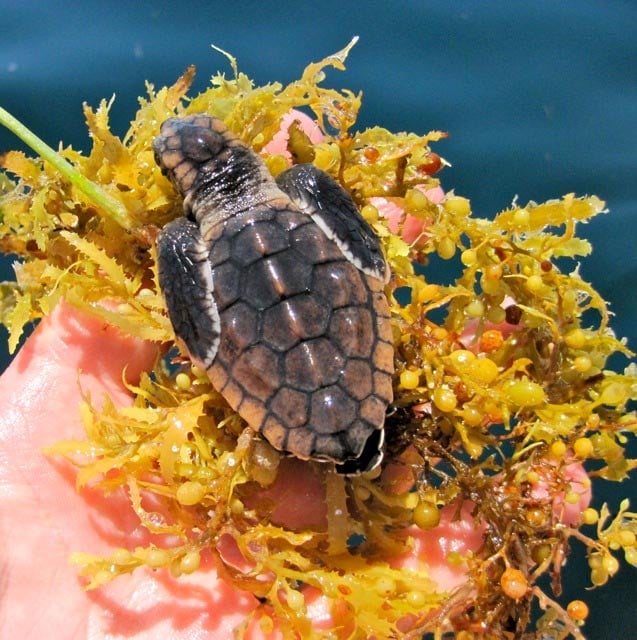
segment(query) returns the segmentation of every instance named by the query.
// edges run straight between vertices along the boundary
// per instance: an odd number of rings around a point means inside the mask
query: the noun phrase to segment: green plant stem
[[[54,167],[68,180],[88,197],[93,203],[99,207],[122,227],[128,230],[132,229],[132,222],[127,210],[123,204],[98,185],[89,180],[70,163],[38,137],[13,116],[0,106],[0,123],[12,132],[42,158],[48,162]]]

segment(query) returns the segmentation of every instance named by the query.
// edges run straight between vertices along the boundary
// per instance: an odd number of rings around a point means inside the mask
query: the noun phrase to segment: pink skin
[[[322,142],[324,138],[322,133],[317,123],[304,113],[296,110],[292,110],[281,119],[281,129],[275,134],[270,142],[264,146],[264,151],[268,154],[279,154],[284,156],[291,162],[291,155],[287,149],[287,144],[289,137],[289,127],[296,121],[304,132],[314,144]]]
[[[117,405],[129,405],[132,399],[120,380],[125,365],[129,382],[136,382],[141,371],[151,369],[159,351],[155,344],[122,336],[117,330],[62,303],[41,324],[0,379],[0,528],[4,542],[0,557],[4,589],[0,604],[0,637],[69,639],[92,638],[199,638],[218,631],[218,637],[230,637],[231,630],[255,604],[251,596],[237,592],[218,579],[210,565],[197,575],[178,582],[162,572],[139,571],[98,591],[85,593],[69,560],[70,552],[81,550],[107,554],[114,547],[148,543],[149,538],[121,492],[108,497],[88,489],[76,492],[74,471],[60,461],[43,455],[42,449],[59,441],[85,438],[78,409],[84,390],[98,403],[106,392]],[[219,619],[211,614],[215,609],[228,612]]]
[[[560,470],[560,477],[569,484],[567,493],[577,495],[579,499],[573,503],[564,501],[565,494],[561,492],[555,495],[552,506],[555,518],[566,525],[577,526],[581,520],[581,514],[590,504],[592,497],[591,482],[583,466],[575,461],[566,461],[564,469]],[[546,501],[550,496],[549,486],[554,480],[551,469],[539,470],[540,479],[531,486],[531,497],[541,502]],[[555,461],[555,471],[557,472],[559,462]]]
[[[0,379],[0,532],[4,542],[0,555],[2,594],[0,601],[0,637],[75,639],[225,639],[259,604],[252,595],[234,588],[218,576],[211,557],[203,557],[200,571],[175,580],[165,571],[138,570],[94,591],[86,592],[68,560],[74,550],[107,555],[113,548],[148,544],[153,537],[141,526],[124,495],[118,492],[107,497],[90,489],[75,490],[75,471],[58,459],[43,455],[42,449],[62,440],[85,439],[78,407],[87,392],[98,406],[106,393],[119,407],[131,404],[131,397],[122,382],[122,370],[126,367],[126,379],[134,384],[142,371],[151,369],[160,351],[157,345],[122,335],[118,330],[62,302],[38,327]],[[474,529],[469,513],[456,519],[454,506],[443,509],[441,526],[429,533],[410,527],[415,543],[412,554],[392,560],[395,566],[424,567],[444,591],[464,582],[463,569],[450,566],[445,559],[449,550],[464,552],[479,549],[482,531]],[[280,504],[272,519],[295,529],[319,525],[325,514],[316,506],[325,505],[324,486],[310,465],[294,460],[285,460],[277,482],[268,491]],[[308,613],[318,629],[332,628],[334,611],[325,598],[307,591]],[[278,632],[265,634],[255,620],[247,636],[253,640],[279,638]],[[232,549],[224,550],[222,540],[219,551],[231,565]]]
[[[374,205],[382,216],[388,219],[388,227],[394,234],[401,233],[402,238],[409,244],[417,244],[426,238],[427,224],[421,220],[409,214],[405,215],[403,209],[396,203],[383,197],[373,197],[369,199],[370,203]],[[430,189],[421,189],[424,194],[429,200],[435,204],[439,204],[444,198],[445,194],[442,188],[438,186]]]

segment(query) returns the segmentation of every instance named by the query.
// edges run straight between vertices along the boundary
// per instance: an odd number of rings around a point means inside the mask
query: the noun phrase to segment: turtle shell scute
[[[271,224],[268,222],[262,221],[253,223],[239,231],[233,240],[232,253],[233,261],[241,266],[247,266],[268,255],[275,254],[287,248],[290,241],[288,235],[280,225]],[[217,249],[215,245],[215,254]]]
[[[342,376],[342,371],[345,363],[345,359],[332,342],[324,337],[303,341],[286,353],[284,360],[284,368],[285,372],[284,381],[289,387],[311,392],[320,391],[324,387],[328,387],[337,383]]]
[[[303,293],[288,299],[284,300],[265,310],[263,314],[262,333],[263,340],[274,349],[280,351],[287,351],[302,340],[306,340],[324,335],[328,326],[329,316],[329,308],[324,301],[317,297]]]
[[[270,255],[248,266],[244,273],[243,293],[246,300],[250,301],[253,306],[261,311],[268,308],[282,300],[303,292],[309,291],[312,279],[312,265],[299,259],[291,250]]]

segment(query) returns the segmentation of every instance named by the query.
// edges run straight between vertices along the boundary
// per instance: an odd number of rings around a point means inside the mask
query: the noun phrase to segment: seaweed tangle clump
[[[297,82],[256,86],[228,55],[233,75],[213,75],[209,88],[191,97],[192,67],[174,85],[157,90],[150,84],[128,131],[121,139],[109,129],[109,102],[83,109],[92,145],[87,155],[68,147],[54,153],[2,110],[0,120],[29,142],[39,157],[11,151],[3,155],[0,177],[0,251],[18,256],[14,281],[0,285],[0,319],[8,330],[10,351],[17,349],[25,326],[47,315],[61,299],[132,336],[164,344],[166,355],[132,387],[133,406],[120,408],[109,401],[98,411],[87,397],[79,410],[87,432],[84,442],[60,442],[47,451],[77,466],[77,485],[127,493],[132,511],[159,542],[97,556],[79,550],[71,557],[90,590],[145,565],[178,576],[198,570],[203,557],[212,557],[224,579],[262,600],[252,617],[268,620],[288,637],[314,637],[305,599],[323,597],[341,629],[323,635],[338,638],[453,637],[582,638],[587,606],[580,600],[561,606],[561,570],[573,544],[585,545],[593,587],[604,585],[620,568],[619,558],[637,567],[637,519],[627,501],[593,510],[587,499],[596,479],[623,482],[637,463],[626,454],[637,423],[631,404],[637,396],[637,373],[630,349],[611,331],[606,301],[579,274],[577,262],[591,253],[591,243],[577,235],[577,226],[606,211],[601,199],[571,195],[542,203],[516,203],[489,219],[474,217],[469,200],[451,191],[432,197],[446,162],[429,147],[446,134],[393,133],[379,126],[355,131],[362,95],[323,86],[327,68],[342,68],[350,47],[306,68]],[[177,193],[153,161],[152,143],[162,122],[172,116],[204,112],[218,117],[260,155],[275,176],[294,162],[312,162],[335,177],[350,193],[380,237],[393,275],[385,290],[391,305],[395,353],[394,401],[386,425],[388,445],[381,471],[349,479],[336,475],[328,465],[306,462],[325,491],[326,519],[322,525],[291,528],[274,519],[271,488],[286,464],[280,455],[249,429],[177,346],[157,282],[155,242],[159,229],[182,212]],[[461,584],[444,591],[425,570],[405,570],[391,560],[411,551],[420,532],[435,532],[443,517],[470,519],[483,538],[479,548],[468,554],[450,551],[446,560],[466,574]],[[321,140],[313,141],[296,122],[291,125],[286,154],[269,151],[282,119],[297,109],[316,120]],[[452,263],[460,275],[450,285],[437,282],[437,263]],[[230,562],[224,548],[239,551],[242,563]],[[611,362],[627,361],[622,371],[610,367]]]

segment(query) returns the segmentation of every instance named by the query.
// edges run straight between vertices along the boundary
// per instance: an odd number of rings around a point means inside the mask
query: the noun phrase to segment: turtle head
[[[184,211],[186,216],[200,223],[205,217],[223,212],[229,214],[263,200],[265,187],[274,181],[266,170],[260,158],[230,131],[220,119],[203,114],[167,119],[161,126],[160,134],[153,143],[155,159],[163,174],[169,177],[184,199]]]

